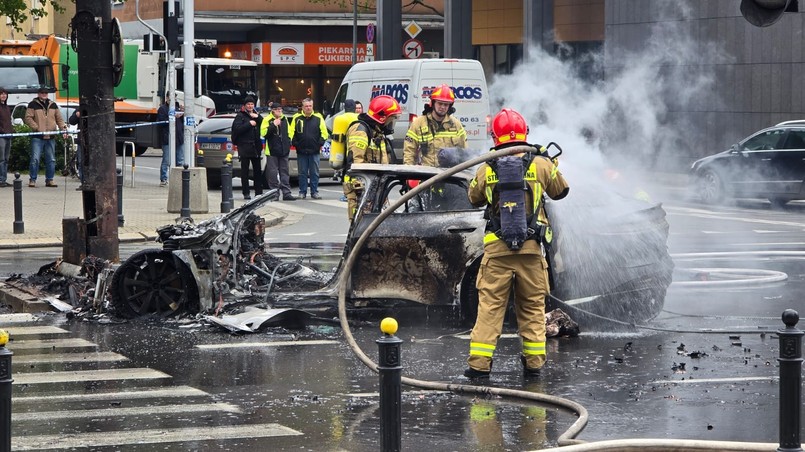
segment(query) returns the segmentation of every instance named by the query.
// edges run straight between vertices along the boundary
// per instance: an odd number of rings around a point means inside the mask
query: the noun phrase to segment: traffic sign
[[[366,32],[367,43],[372,43],[374,39],[375,35],[375,26],[372,22],[367,25]]]
[[[404,29],[411,39],[414,39],[420,32],[421,34],[422,28],[413,20],[405,26]]]
[[[403,48],[403,57],[410,59],[416,59],[420,58],[423,52],[423,45],[420,41],[413,39],[409,39],[404,43]]]

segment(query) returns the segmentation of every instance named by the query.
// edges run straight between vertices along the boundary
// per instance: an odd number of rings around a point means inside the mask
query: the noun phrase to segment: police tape
[[[8,134],[0,134],[0,138],[18,137],[29,136],[52,135],[66,134],[73,135],[77,135],[81,130],[72,130],[68,131],[63,131],[32,132],[6,133]],[[154,121],[156,122],[142,123],[136,123],[117,125],[113,128],[118,129],[122,129],[142,127],[158,125],[164,124],[168,124],[168,121]]]

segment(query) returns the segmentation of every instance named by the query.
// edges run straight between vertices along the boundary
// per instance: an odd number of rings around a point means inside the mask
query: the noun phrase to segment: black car
[[[787,121],[762,130],[733,145],[729,150],[700,159],[693,163],[691,170],[695,189],[700,200],[707,203],[718,203],[730,198],[767,198],[774,206],[781,206],[792,200],[805,198],[805,189],[803,185],[805,178],[805,120],[799,121]]]

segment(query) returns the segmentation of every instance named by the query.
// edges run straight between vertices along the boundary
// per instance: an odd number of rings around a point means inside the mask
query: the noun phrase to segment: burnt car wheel
[[[169,251],[151,249],[138,252],[125,261],[115,272],[112,279],[111,292],[112,304],[121,317],[132,318],[150,314],[155,314],[165,317],[184,312],[198,312],[197,286],[189,269]]]
[[[707,170],[699,177],[697,186],[699,196],[702,202],[710,204],[720,203],[724,198],[724,188],[722,179],[715,171]]]

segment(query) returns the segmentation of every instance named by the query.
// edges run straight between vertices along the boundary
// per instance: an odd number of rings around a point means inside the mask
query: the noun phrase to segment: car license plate
[[[199,144],[201,149],[214,150],[220,150],[221,148],[221,144],[217,143],[207,142],[209,143],[201,143]]]

